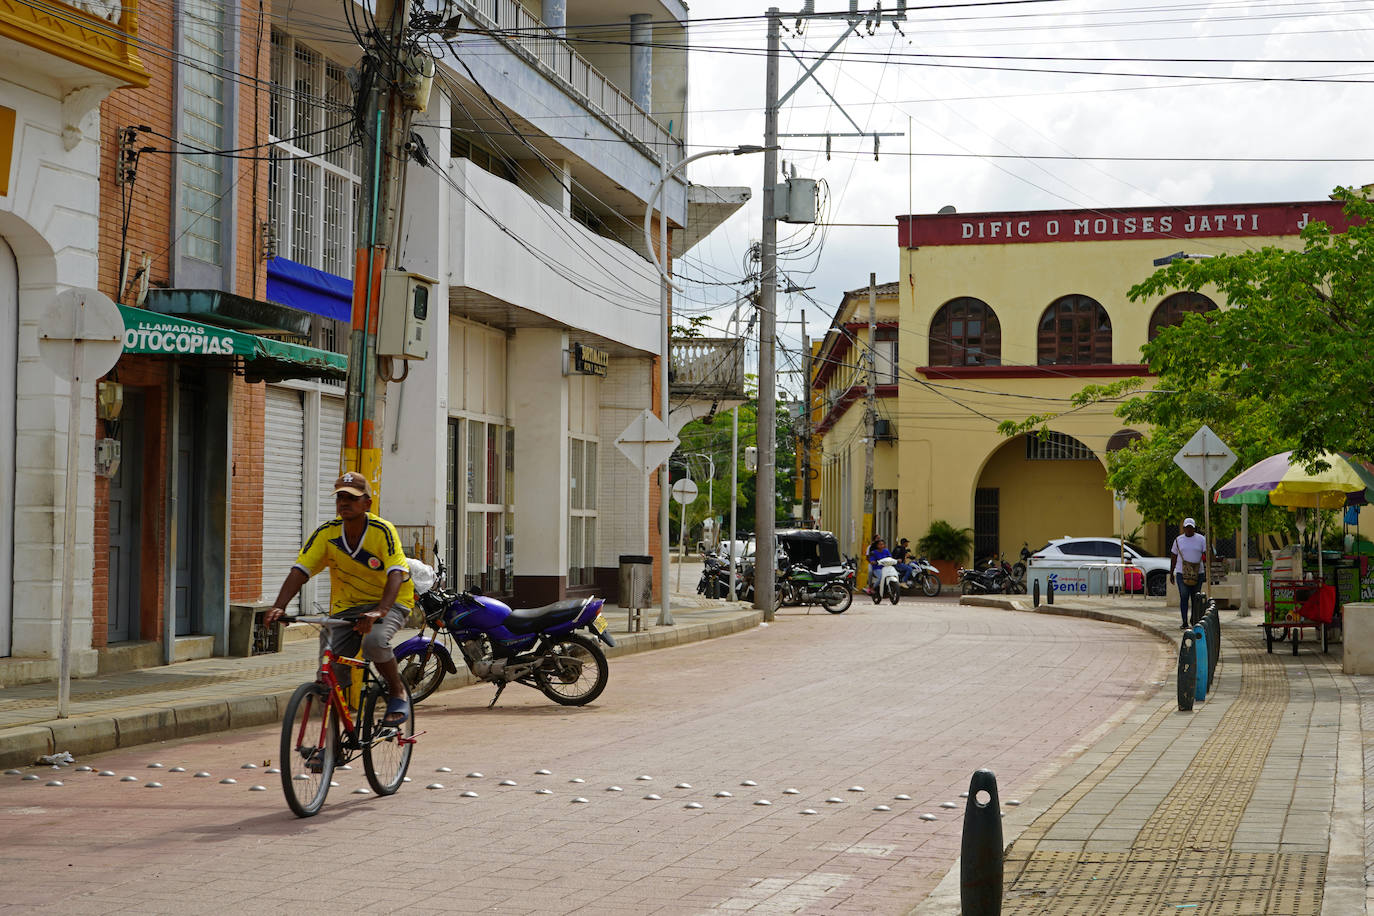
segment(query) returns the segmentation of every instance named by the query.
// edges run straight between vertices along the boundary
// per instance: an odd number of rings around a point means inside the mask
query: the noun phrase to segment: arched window
[[[994,310],[983,301],[972,297],[958,297],[948,302],[937,311],[931,322],[929,333],[929,366],[1000,366],[1000,324]]]
[[[1048,307],[1040,320],[1038,334],[1038,363],[1042,365],[1091,364],[1110,364],[1112,360],[1112,331],[1110,319],[1105,309],[1095,300],[1086,296],[1074,294],[1062,297]]]
[[[1165,328],[1182,324],[1185,315],[1189,313],[1204,313],[1216,310],[1217,306],[1210,298],[1198,292],[1186,291],[1176,293],[1164,299],[1154,311],[1150,318],[1148,330],[1148,340],[1154,340],[1160,331]]]
[[[1109,439],[1106,448],[1107,453],[1118,451],[1126,447],[1132,442],[1143,438],[1142,434],[1137,431],[1130,429],[1122,429],[1112,435]]]

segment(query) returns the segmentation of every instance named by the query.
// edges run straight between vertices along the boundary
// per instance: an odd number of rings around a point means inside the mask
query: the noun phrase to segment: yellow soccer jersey
[[[406,575],[395,602],[408,609],[413,608],[415,597],[408,567],[397,532],[391,523],[371,513],[367,513],[367,527],[359,543],[349,543],[345,534],[342,519],[337,518],[318,527],[306,541],[294,566],[312,577],[326,567],[330,569],[331,593],[330,615],[336,615],[352,607],[378,602],[384,592],[389,572],[397,568]]]

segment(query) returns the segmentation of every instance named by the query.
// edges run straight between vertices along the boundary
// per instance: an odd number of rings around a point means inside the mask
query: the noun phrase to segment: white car
[[[1119,563],[1122,555],[1122,543],[1119,539],[1107,537],[1065,537],[1053,540],[1031,554],[1031,566],[1041,564],[1046,565],[1084,563]],[[1124,546],[1126,562],[1141,569],[1144,574],[1147,593],[1154,596],[1164,596],[1166,592],[1170,564],[1170,560],[1139,551],[1128,544]]]

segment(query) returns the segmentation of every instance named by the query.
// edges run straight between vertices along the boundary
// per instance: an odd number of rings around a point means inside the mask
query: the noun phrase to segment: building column
[[[508,389],[509,411],[515,442],[515,592],[518,606],[536,606],[562,599],[566,595],[568,559],[568,442],[569,414],[567,386],[562,373],[568,336],[562,329],[520,328],[508,346],[508,377],[520,380]]]
[[[653,15],[648,13],[637,13],[630,16],[631,68],[631,98],[646,112],[652,112],[652,65]]]
[[[567,0],[543,0],[541,8],[541,18],[545,25],[561,37],[566,37],[566,22]]]
[[[565,160],[528,160],[527,171],[531,177],[526,187],[537,199],[551,207],[566,217],[571,216],[571,171],[569,163]]]

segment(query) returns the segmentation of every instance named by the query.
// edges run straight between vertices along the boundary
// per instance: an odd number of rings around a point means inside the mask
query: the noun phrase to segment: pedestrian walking
[[[1174,577],[1179,591],[1182,629],[1187,630],[1190,626],[1190,610],[1192,596],[1200,592],[1202,586],[1203,562],[1207,548],[1206,537],[1196,532],[1195,520],[1190,517],[1183,520],[1183,533],[1176,537],[1171,550],[1170,574]]]

